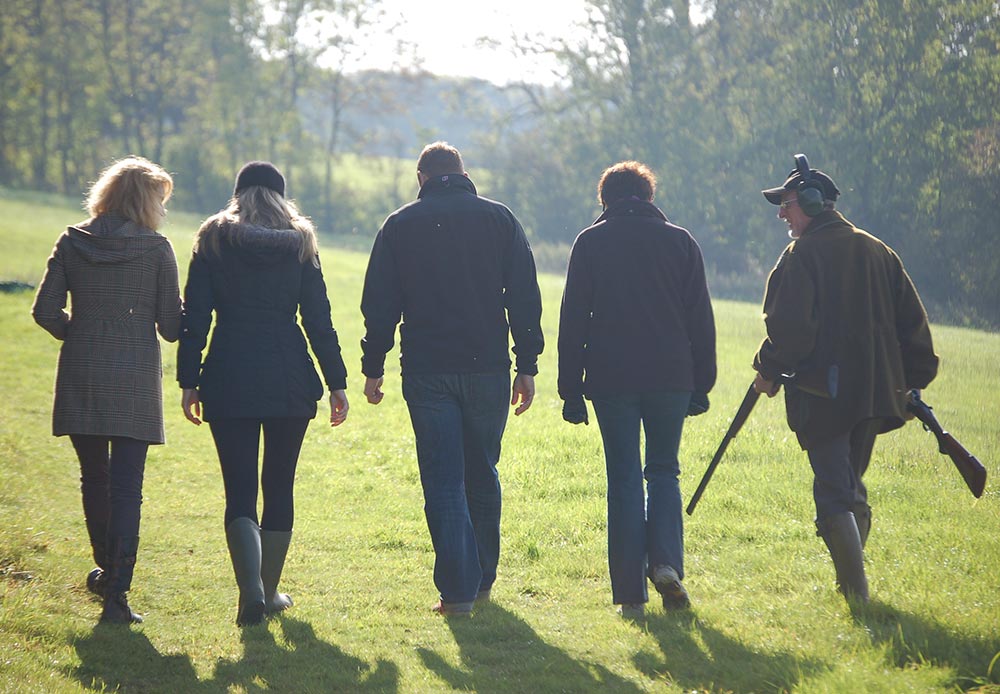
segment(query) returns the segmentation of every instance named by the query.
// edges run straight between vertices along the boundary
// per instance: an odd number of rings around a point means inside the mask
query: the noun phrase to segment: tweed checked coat
[[[127,437],[156,444],[164,443],[161,352],[156,332],[171,343],[179,337],[181,308],[177,267],[174,251],[166,237],[122,217],[106,214],[70,228],[57,240],[31,311],[36,322],[63,343],[58,359],[53,416],[53,435],[74,434]],[[67,312],[67,294],[71,295],[71,309]]]

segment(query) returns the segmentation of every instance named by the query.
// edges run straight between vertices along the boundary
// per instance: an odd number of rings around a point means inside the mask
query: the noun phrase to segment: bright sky
[[[518,58],[505,47],[491,47],[478,44],[478,40],[485,36],[508,45],[512,36],[544,34],[551,36],[566,35],[574,25],[586,17],[584,0],[382,0],[388,15],[402,17],[403,23],[393,33],[392,38],[403,39],[413,44],[425,70],[434,74],[454,76],[476,76],[501,84],[513,81],[553,83],[555,62],[542,57]],[[391,52],[391,38],[386,36],[386,48],[374,47],[370,54],[373,59],[372,67],[385,67],[377,57]]]

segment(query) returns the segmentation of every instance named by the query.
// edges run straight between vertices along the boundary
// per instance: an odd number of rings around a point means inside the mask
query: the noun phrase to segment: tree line
[[[714,0],[704,4],[708,19],[693,21],[691,0],[588,0],[585,30],[554,42],[518,36],[520,60],[554,53],[565,74],[558,88],[513,83],[502,100],[469,101],[460,84],[451,98],[435,94],[447,123],[474,113],[483,126],[458,145],[484,173],[483,191],[509,204],[522,219],[540,255],[564,262],[566,246],[596,216],[596,181],[605,166],[628,157],[645,161],[660,175],[657,201],[672,221],[690,229],[704,249],[715,295],[758,300],[764,276],[788,239],[759,191],[783,180],[797,151],[834,177],[844,194],[838,206],[853,221],[898,249],[921,291],[933,320],[994,328],[1000,327],[1000,123],[1000,3],[983,0]],[[233,174],[247,158],[269,158],[284,169],[296,198],[323,230],[374,232],[384,215],[412,192],[412,162],[424,141],[449,134],[422,113],[405,139],[397,128],[365,129],[382,114],[403,115],[425,84],[418,78],[389,81],[355,70],[383,16],[378,0],[9,0],[0,16],[0,186],[58,190],[74,196],[111,158],[137,152],[183,174],[174,205],[204,213],[218,208],[229,193]],[[378,137],[380,150],[399,154],[380,158],[375,183],[337,178],[337,164]],[[401,68],[408,66],[407,47],[400,44],[394,57]]]

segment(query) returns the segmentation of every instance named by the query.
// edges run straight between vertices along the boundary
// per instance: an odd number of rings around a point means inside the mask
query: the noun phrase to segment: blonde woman
[[[36,322],[63,343],[59,354],[53,413],[53,435],[69,435],[79,459],[85,521],[97,567],[87,577],[87,587],[104,598],[101,621],[121,623],[142,622],[127,602],[137,553],[145,460],[149,444],[164,444],[160,347],[156,332],[169,342],[178,339],[181,309],[176,258],[168,239],[156,232],[166,213],[164,206],[174,189],[171,176],[159,166],[139,157],[128,157],[109,166],[89,191],[86,205],[91,218],[66,230],[55,245],[31,312]],[[66,311],[67,295],[72,297],[72,310]]]
[[[297,313],[330,391],[330,425],[338,426],[347,419],[346,370],[332,321],[313,226],[284,195],[286,182],[280,172],[267,161],[246,163],[237,176],[234,194],[227,207],[204,222],[197,235],[184,296],[183,326],[178,355],[178,375],[185,417],[193,423],[209,422],[221,464],[226,499],[225,524],[227,542],[239,590],[238,626],[260,624],[265,616],[288,608],[292,599],[276,591],[292,534],[294,474],[302,441],[324,391],[296,319]],[[215,325],[207,356],[201,361],[214,311]],[[258,483],[258,455],[261,433],[265,443]],[[257,511],[258,484],[263,492],[263,507],[259,523]]]

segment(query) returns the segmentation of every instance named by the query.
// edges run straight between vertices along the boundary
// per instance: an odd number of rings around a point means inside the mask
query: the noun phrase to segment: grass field
[[[184,422],[174,379],[174,346],[164,345],[167,446],[151,448],[146,473],[140,553],[130,600],[147,621],[130,629],[95,626],[101,607],[82,585],[91,565],[79,496],[77,463],[68,439],[50,437],[51,391],[58,344],[30,320],[31,291],[0,294],[0,401],[8,403],[0,422],[0,691],[5,692],[622,692],[1000,692],[1000,466],[1000,335],[936,326],[941,375],[925,394],[941,421],[985,463],[991,475],[983,498],[974,500],[949,462],[916,423],[880,438],[867,478],[875,520],[866,558],[874,603],[854,616],[834,588],[832,564],[813,528],[809,465],[785,425],[780,399],[761,401],[687,524],[687,583],[695,608],[667,615],[655,603],[642,626],[622,621],[612,609],[606,559],[604,470],[598,429],[563,424],[555,388],[555,341],[561,277],[541,277],[547,342],[532,410],[508,424],[500,470],[504,488],[503,551],[494,602],[466,621],[444,620],[433,615],[432,551],[425,525],[411,432],[399,389],[398,370],[386,376],[386,400],[376,410],[364,402],[359,364],[362,323],[358,307],[366,255],[326,246],[323,265],[348,368],[352,408],[346,425],[332,430],[317,419],[308,434],[298,469],[295,535],[282,583],[296,605],[264,628],[241,631],[234,626],[236,589],[225,547],[222,484],[209,431]],[[763,329],[757,305],[716,302],[720,374],[709,413],[688,422],[682,447],[682,493],[690,497],[752,377],[749,362]],[[53,242],[64,226],[83,217],[73,200],[0,191],[0,279],[37,283]],[[176,214],[166,227],[184,269],[197,219]]]

